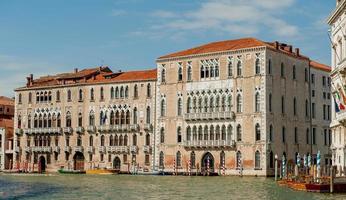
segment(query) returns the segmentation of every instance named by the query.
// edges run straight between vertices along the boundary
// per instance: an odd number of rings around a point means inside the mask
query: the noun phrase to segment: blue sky
[[[36,77],[61,72],[72,71],[76,67],[80,69],[93,66],[106,65],[110,66],[112,70],[125,70],[155,68],[155,59],[162,55],[212,41],[223,40],[245,37],[256,37],[262,40],[269,41],[279,40],[301,48],[302,53],[326,64],[330,64],[330,45],[327,32],[326,18],[335,7],[335,0],[188,0],[171,0],[167,1],[149,0],[35,0],[28,1],[12,0],[1,0],[0,8],[0,95],[13,96],[13,89],[25,84],[26,76],[31,73]]]

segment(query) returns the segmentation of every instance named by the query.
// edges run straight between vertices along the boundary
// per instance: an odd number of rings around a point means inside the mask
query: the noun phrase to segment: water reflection
[[[302,199],[306,200],[313,199],[346,199],[346,195],[339,195],[319,194],[300,192],[294,191],[283,187],[279,187],[270,179],[263,178],[217,177],[201,177],[141,176],[131,176],[109,175],[105,176],[79,175],[34,176],[20,176],[0,175],[0,198],[5,199],[149,199],[153,200],[164,199],[245,199]]]

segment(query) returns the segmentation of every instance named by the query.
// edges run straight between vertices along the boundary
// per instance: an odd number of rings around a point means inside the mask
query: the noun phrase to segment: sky
[[[0,95],[14,97],[14,89],[25,85],[27,76],[32,73],[35,77],[62,72],[72,72],[75,67],[80,69],[104,65],[110,67],[113,71],[120,70],[124,71],[138,69],[156,68],[155,60],[165,54],[193,47],[210,42],[247,37],[254,37],[266,41],[278,41],[290,44],[301,49],[302,54],[306,55],[313,59],[326,64],[330,64],[330,41],[328,37],[328,26],[325,21],[335,7],[335,0],[187,0],[54,0],[32,0],[28,1],[16,0],[0,0]]]

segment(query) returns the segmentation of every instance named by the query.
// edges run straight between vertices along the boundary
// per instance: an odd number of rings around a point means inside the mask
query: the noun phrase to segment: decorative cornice
[[[344,0],[341,4],[337,5],[337,6],[330,16],[328,17],[327,22],[329,25],[333,25],[332,24],[338,16],[342,13],[341,11],[345,8],[346,4],[346,1]]]

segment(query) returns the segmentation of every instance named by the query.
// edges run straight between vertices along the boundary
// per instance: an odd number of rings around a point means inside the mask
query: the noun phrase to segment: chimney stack
[[[296,56],[300,56],[300,49],[299,48],[295,48],[295,52]]]
[[[28,78],[27,76],[27,86],[32,86],[33,80],[33,74],[30,74]]]
[[[278,51],[279,47],[279,43],[280,42],[276,41],[274,43],[275,50],[276,48]]]
[[[76,74],[78,72],[78,68],[75,68],[74,71]]]
[[[291,54],[293,49],[292,45],[289,45],[288,48],[288,49]]]

